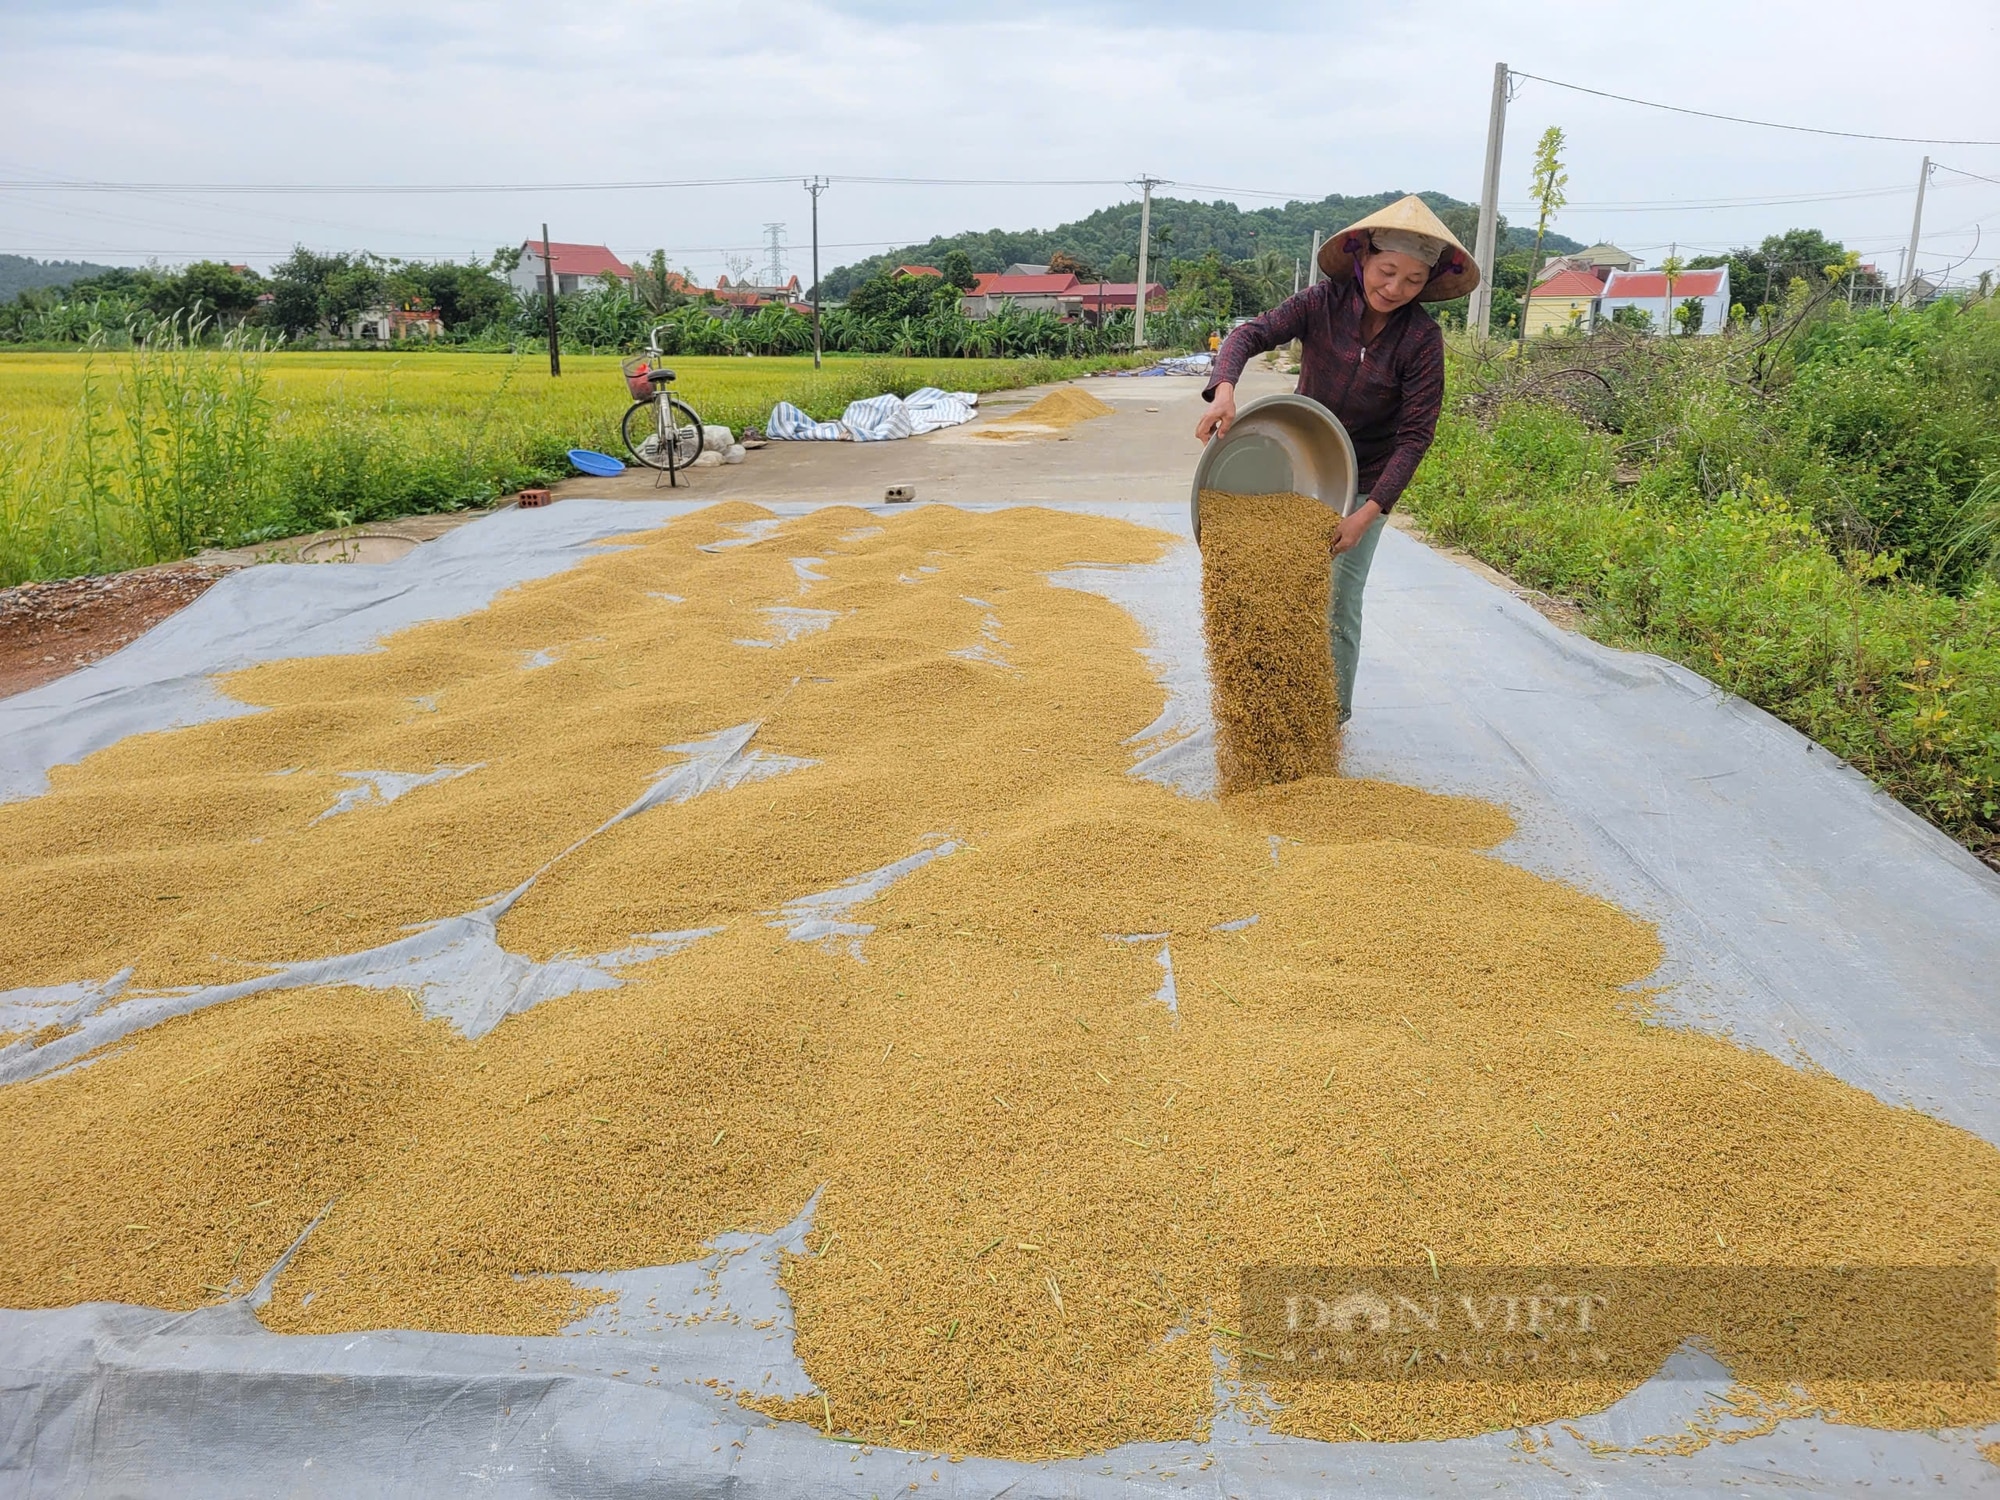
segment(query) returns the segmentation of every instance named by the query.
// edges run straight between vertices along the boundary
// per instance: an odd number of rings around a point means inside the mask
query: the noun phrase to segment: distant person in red
[[[1359,466],[1357,507],[1341,523],[1331,546],[1335,557],[1329,627],[1342,723],[1352,715],[1352,683],[1359,658],[1364,587],[1385,516],[1410,481],[1431,443],[1442,402],[1445,375],[1442,334],[1420,303],[1455,299],[1477,286],[1480,273],[1473,258],[1421,199],[1410,195],[1349,226],[1321,246],[1318,263],[1326,278],[1231,332],[1221,345],[1204,399],[1211,403],[1196,426],[1198,440],[1226,434],[1236,417],[1235,384],[1251,357],[1297,340],[1303,350],[1298,392],[1323,404],[1339,418],[1353,441]]]

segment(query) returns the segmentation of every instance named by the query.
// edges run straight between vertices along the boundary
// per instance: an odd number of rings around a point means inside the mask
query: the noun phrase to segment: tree
[[[897,265],[912,262],[940,266],[951,249],[964,250],[976,270],[995,271],[1014,262],[1049,263],[1055,254],[1065,251],[1114,282],[1135,279],[1140,203],[1134,198],[1045,230],[977,229],[904,246],[827,272],[822,295],[842,299],[862,282]],[[1405,195],[1403,188],[1362,195],[1338,195],[1246,211],[1223,199],[1207,203],[1156,195],[1153,200],[1154,221],[1172,226],[1171,256],[1198,258],[1213,248],[1227,261],[1251,259],[1273,251],[1288,261],[1307,257],[1314,233],[1329,234]],[[1438,191],[1418,194],[1464,244],[1472,245],[1476,235],[1477,209]],[[1502,250],[1528,250],[1533,238],[1533,226],[1510,226],[1502,220],[1496,242]],[[1576,251],[1583,246],[1551,230],[1544,239],[1544,253]]]
[[[387,292],[383,263],[375,256],[362,252],[351,256],[343,255],[334,258],[340,263],[322,284],[320,299],[321,321],[336,331],[358,320],[360,315],[383,300]]]
[[[1504,333],[1511,328],[1518,334],[1518,326],[1525,304],[1528,282],[1530,251],[1523,249],[1497,255],[1492,280],[1491,318],[1493,327]]]
[[[938,267],[944,282],[962,292],[969,291],[977,284],[977,274],[967,253],[961,249],[953,249],[941,258]]]
[[[258,295],[264,290],[263,279],[253,272],[214,261],[197,261],[183,268],[178,275],[158,282],[147,299],[152,311],[162,317],[200,312],[229,323],[239,322],[256,306]]]
[[[635,266],[631,291],[635,301],[650,315],[661,315],[678,307],[690,300],[691,278],[669,270],[664,250],[655,249],[645,263]]]
[[[1183,259],[1172,262],[1168,274],[1173,289],[1168,304],[1169,317],[1180,321],[1199,338],[1229,318],[1235,305],[1235,292],[1228,270],[1218,253],[1211,251],[1198,259]]]
[[[485,266],[476,262],[432,264],[401,262],[390,279],[398,301],[413,300],[437,312],[446,329],[455,332],[487,327],[505,318],[513,299],[511,287]]]
[[[299,337],[336,329],[354,320],[358,314],[382,300],[387,292],[386,262],[365,252],[320,255],[298,246],[290,257],[273,269],[271,280],[271,319],[287,337]]]
[[[1094,282],[1101,279],[1089,262],[1067,250],[1060,250],[1052,254],[1047,263],[1051,274],[1073,274],[1081,281]]]
[[[1476,248],[1479,213],[1478,206],[1469,204],[1437,209],[1439,218],[1462,244]],[[1496,247],[1507,242],[1510,227],[1504,215],[1496,214]],[[1569,248],[1581,248],[1566,240],[1564,245]]]
[[[1728,267],[1732,299],[1757,312],[1781,306],[1791,279],[1802,275],[1810,281],[1830,267],[1844,263],[1848,254],[1841,243],[1830,239],[1816,229],[1793,229],[1765,238],[1757,248],[1740,247],[1722,255],[1701,256],[1689,262],[1689,269]],[[1882,279],[1874,271],[1862,271],[1854,269],[1857,287],[1880,287]]]
[[[1631,305],[1615,308],[1610,319],[1613,326],[1626,328],[1638,333],[1649,333],[1653,326],[1653,316],[1644,309]]]
[[[917,276],[896,277],[884,272],[857,286],[848,298],[848,307],[863,319],[884,318],[897,322],[905,318],[920,320],[928,316],[935,306],[956,306],[962,290],[947,277]]]
[[[272,301],[270,319],[286,337],[297,338],[318,334],[322,324],[322,295],[327,279],[346,262],[346,256],[320,255],[297,245],[291,256],[273,268],[271,276]]]
[[[1520,342],[1525,343],[1527,298],[1531,297],[1540,263],[1541,250],[1550,220],[1566,203],[1566,186],[1568,178],[1559,157],[1566,141],[1560,128],[1552,125],[1545,130],[1538,143],[1532,178],[1531,197],[1538,210],[1536,235],[1528,266],[1528,277],[1520,325]]]
[[[1674,332],[1673,309],[1673,293],[1676,282],[1688,267],[1679,256],[1670,256],[1660,264],[1666,288],[1663,303],[1663,330],[1670,337]]]
[[[1271,289],[1255,260],[1224,262],[1223,273],[1231,292],[1230,313],[1234,316],[1250,316],[1261,312],[1273,304]],[[1287,292],[1290,272],[1289,265],[1286,269]]]
[[[1706,311],[1704,303],[1699,298],[1691,297],[1682,301],[1674,312],[1674,322],[1682,336],[1694,336],[1700,333],[1704,324]]]

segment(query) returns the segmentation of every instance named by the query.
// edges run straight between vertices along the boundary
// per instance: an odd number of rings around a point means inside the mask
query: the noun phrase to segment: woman
[[[1331,545],[1335,559],[1329,624],[1341,722],[1351,717],[1353,680],[1360,649],[1363,589],[1384,520],[1432,442],[1444,388],[1443,342],[1437,324],[1419,304],[1465,296],[1479,281],[1473,258],[1419,198],[1409,196],[1357,222],[1322,245],[1318,263],[1327,278],[1233,331],[1222,344],[1204,399],[1212,404],[1197,423],[1197,438],[1226,435],[1236,416],[1234,385],[1251,357],[1298,339],[1304,356],[1297,391],[1328,407],[1348,429],[1359,465],[1359,506],[1341,522]]]

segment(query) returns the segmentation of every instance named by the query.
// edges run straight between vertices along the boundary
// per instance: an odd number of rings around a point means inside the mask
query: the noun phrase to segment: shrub
[[[1677,660],[1801,729],[1981,854],[2000,854],[2000,583],[1989,570],[1988,498],[1999,481],[1978,479],[1978,464],[1992,464],[1993,322],[1977,310],[1904,319],[1916,332],[1887,329],[1893,318],[1860,319],[1807,345],[1779,396],[1767,404],[1727,379],[1727,350],[1711,349],[1650,367],[1656,379],[1628,381],[1626,431],[1614,434],[1549,401],[1518,396],[1446,415],[1407,502],[1435,537],[1486,559],[1529,585],[1583,602],[1589,632],[1608,643]],[[1619,485],[1620,450],[1654,457],[1636,483]],[[1471,366],[1455,363],[1454,383],[1481,379]]]

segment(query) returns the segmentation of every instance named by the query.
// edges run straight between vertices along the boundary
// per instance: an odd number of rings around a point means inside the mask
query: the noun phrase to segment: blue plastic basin
[[[627,466],[615,457],[591,450],[575,449],[568,451],[568,457],[573,466],[582,473],[597,477],[611,477],[625,472]]]

